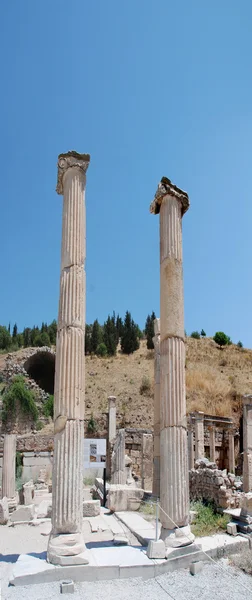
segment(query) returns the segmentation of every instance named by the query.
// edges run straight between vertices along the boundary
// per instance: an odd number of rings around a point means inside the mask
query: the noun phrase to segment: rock
[[[100,514],[100,500],[98,499],[94,500],[85,500],[83,503],[83,517],[92,517],[99,516]]]
[[[24,503],[25,505],[29,505],[33,503],[34,495],[34,485],[32,480],[30,480],[30,481],[24,484],[23,485],[23,493]]]
[[[32,505],[22,506],[18,507],[15,511],[13,511],[10,517],[11,522],[25,521],[29,522],[30,521],[34,518],[35,512],[35,508],[34,504],[30,504]]]
[[[3,525],[7,523],[9,519],[9,514],[8,501],[6,497],[5,497],[1,500],[0,501],[0,525]]]
[[[166,554],[166,550],[164,541],[160,539],[156,541],[152,540],[149,541],[147,549],[147,555],[149,559],[165,559]]]
[[[51,518],[52,510],[52,504],[51,500],[43,500],[39,505],[37,511],[37,517],[38,519],[45,518]]]
[[[227,532],[229,535],[233,535],[233,536],[237,534],[237,525],[234,523],[231,522],[227,524]]]
[[[195,561],[191,563],[189,568],[192,575],[194,575],[202,571],[203,567],[203,562],[201,561]]]

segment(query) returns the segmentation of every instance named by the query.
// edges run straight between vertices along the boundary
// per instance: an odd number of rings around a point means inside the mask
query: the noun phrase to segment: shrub
[[[87,425],[87,429],[88,433],[92,434],[97,432],[98,428],[98,425],[96,421],[93,416],[93,413],[91,413],[91,416],[89,420]]]
[[[23,464],[23,459],[22,455],[18,450],[16,453],[16,469],[15,467],[16,474],[16,478],[21,478],[22,474]]]
[[[96,354],[101,357],[103,357],[107,355],[107,348],[105,344],[105,342],[104,344],[103,342],[99,344],[97,348]]]
[[[243,343],[240,341],[238,341],[237,346],[239,348],[243,348]]]
[[[218,531],[222,530],[226,531],[226,526],[230,519],[229,515],[222,515],[216,512],[213,507],[211,503],[204,503],[199,501],[192,504],[192,509],[196,511],[196,517],[194,522],[191,526],[192,532],[196,537],[208,536],[218,532]]]
[[[3,402],[2,419],[5,424],[11,417],[15,417],[17,412],[17,401],[19,401],[20,406],[22,413],[30,416],[36,422],[38,418],[38,410],[36,405],[34,396],[33,392],[26,387],[24,378],[21,376],[16,376],[10,385],[5,391],[3,395]]]
[[[53,395],[49,395],[49,396],[44,404],[43,411],[45,416],[53,418],[54,412],[54,397]]]
[[[206,333],[202,328],[201,332],[200,336],[201,334],[201,337],[206,337]]]
[[[39,420],[36,424],[36,427],[37,431],[41,431],[39,430],[43,429],[43,423],[40,421]]]
[[[150,393],[151,389],[151,384],[149,378],[147,376],[143,376],[141,385],[140,386],[140,390],[139,390],[141,395],[147,394],[146,395]]]
[[[230,345],[232,343],[229,336],[228,336],[223,332],[216,332],[213,338],[213,339],[218,346],[219,344],[219,347],[222,347],[226,345]]]
[[[200,333],[197,331],[193,331],[191,334],[191,338],[196,339],[200,339]]]

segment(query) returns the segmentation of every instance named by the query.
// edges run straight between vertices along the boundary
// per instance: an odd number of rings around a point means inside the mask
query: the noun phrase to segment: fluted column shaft
[[[155,335],[153,339],[154,347],[154,440],[153,463],[153,487],[152,492],[155,497],[160,498],[160,319],[156,319],[154,323],[154,327]]]
[[[183,289],[182,256],[181,206],[176,197],[167,195],[163,199],[160,210],[160,295],[161,301],[160,324],[160,478],[161,506],[165,512],[161,511],[160,518],[164,529],[173,529],[175,524],[179,526],[188,525],[189,509],[188,480],[187,436],[185,383],[185,357],[184,334]]]
[[[50,562],[64,564],[58,560],[57,535],[62,534],[60,541],[62,548],[60,555],[80,555],[86,547],[82,538],[83,460],[84,424],[85,376],[85,357],[84,353],[85,333],[85,257],[86,253],[85,226],[85,174],[89,160],[88,155],[82,155],[72,152],[65,155],[60,155],[58,165],[58,181],[57,192],[64,195],[63,210],[61,260],[60,293],[56,350],[54,402],[54,450],[52,504],[52,532],[49,544],[49,558]],[[69,534],[79,534],[69,539]]]
[[[252,395],[245,395],[243,398],[243,491],[247,493],[252,491]]]
[[[189,470],[193,469],[194,467],[194,436],[192,423],[191,422],[188,426],[188,464]]]
[[[16,435],[12,434],[4,434],[3,458],[2,481],[2,497],[6,497],[10,499],[15,496],[15,477],[16,455]]]

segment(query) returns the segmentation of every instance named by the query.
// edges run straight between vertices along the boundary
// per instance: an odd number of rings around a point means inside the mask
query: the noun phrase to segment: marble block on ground
[[[10,516],[10,520],[13,522],[26,521],[30,521],[34,518],[35,512],[35,508],[34,503],[30,505],[22,506],[18,507],[15,511],[14,510]]]
[[[100,500],[87,500],[83,502],[83,517],[92,517],[99,516],[100,514]]]
[[[107,497],[107,501],[108,507],[112,512],[129,511],[135,511],[139,509],[144,493],[143,489],[130,487],[126,485],[114,484],[116,485],[110,485],[109,491]]]
[[[1,500],[0,501],[0,525],[3,525],[7,523],[9,519],[9,512],[8,501],[6,497],[5,497]]]

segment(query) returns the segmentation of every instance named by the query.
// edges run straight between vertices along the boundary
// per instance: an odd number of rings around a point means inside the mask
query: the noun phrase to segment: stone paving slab
[[[115,514],[118,519],[128,527],[128,528],[140,542],[143,546],[147,546],[149,541],[156,539],[156,531],[154,526],[149,522],[145,520],[142,516],[135,513],[136,512],[130,512],[122,511],[120,512],[116,512]],[[161,526],[159,523],[159,535],[160,533]]]
[[[45,559],[46,553],[42,553],[40,558],[28,555],[20,555],[13,567],[12,575],[10,581],[12,585],[23,585],[56,581],[62,581],[62,579],[73,579],[73,581],[90,581],[126,578],[131,577],[141,577],[145,579],[156,577],[164,573],[187,567],[195,560],[210,561],[209,557],[200,550],[196,550],[192,553],[184,553],[183,547],[177,556],[166,560],[152,560],[148,558],[144,549],[132,546],[114,547],[108,543],[105,547],[92,547],[86,550],[89,565],[61,567],[48,564]],[[218,535],[214,546],[214,536],[204,539],[203,546],[212,546],[208,551],[210,557],[216,558],[240,551],[241,547],[249,546],[248,540],[239,536],[230,539],[228,544],[227,539],[231,536]],[[202,545],[202,538],[198,539]]]

